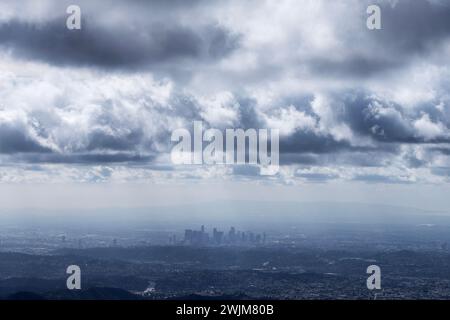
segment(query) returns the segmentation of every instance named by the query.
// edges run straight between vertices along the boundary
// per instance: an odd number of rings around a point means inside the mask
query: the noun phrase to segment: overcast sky
[[[0,5],[0,199],[0,207],[39,206],[63,206],[82,201],[84,205],[146,205],[158,202],[172,203],[176,197],[201,200],[222,195],[253,199],[265,194],[268,199],[359,201],[390,203],[444,210],[449,207],[450,149],[450,2],[445,0],[337,1],[328,0],[236,1],[177,0],[173,1],[65,0],[1,0]],[[173,166],[170,161],[170,135],[173,129],[192,126],[193,120],[201,120],[211,128],[279,128],[281,171],[274,177],[261,176],[258,168],[247,166]],[[366,7],[373,2],[381,6],[382,30],[367,30],[366,25]],[[66,30],[66,7],[77,3],[82,9],[82,30]],[[109,190],[114,190],[115,198],[108,202]]]

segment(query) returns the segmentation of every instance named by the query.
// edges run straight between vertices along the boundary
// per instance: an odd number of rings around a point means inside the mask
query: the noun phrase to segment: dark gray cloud
[[[321,153],[287,153],[280,151],[280,165],[300,165],[303,167],[310,167],[314,166],[321,167],[326,167],[331,165],[335,166],[339,166],[368,168],[385,167],[391,165],[392,159],[399,155],[400,151],[399,145],[392,145],[388,147],[382,146],[372,147],[374,148],[366,148],[366,151],[356,151],[351,149],[341,150],[337,152]]]
[[[439,147],[431,148],[430,149],[431,151],[438,152],[444,155],[446,155],[450,156],[450,146],[446,148],[442,147],[438,148]]]
[[[282,137],[280,140],[280,153],[291,153],[295,152],[304,153],[315,153],[317,154],[339,152],[337,151],[352,149],[350,142],[343,140],[339,141],[334,138],[331,134],[318,134],[314,132],[302,130],[298,130],[294,133],[286,137]]]
[[[55,20],[37,23],[25,22],[18,20],[12,20],[0,24],[0,45],[5,49],[12,50],[14,55],[22,58],[38,60],[57,65],[86,66],[96,66],[106,68],[117,68],[130,69],[183,60],[192,61],[198,60],[205,62],[225,56],[234,50],[238,45],[239,37],[231,34],[223,28],[215,25],[208,25],[200,26],[195,29],[173,23],[162,24],[158,23],[141,26],[125,25],[106,27],[93,22],[85,21],[81,30],[68,30],[65,26],[65,17]]]
[[[46,153],[50,152],[50,149],[40,144],[36,140],[31,137],[25,132],[25,128],[17,125],[6,123],[0,123],[0,154],[30,153],[35,152]]]
[[[264,121],[257,112],[257,102],[253,99],[246,97],[241,97],[238,99],[239,109],[239,121],[241,128],[245,129],[252,128],[264,128]]]
[[[352,22],[361,24],[364,37],[359,38],[345,34],[341,35],[349,47],[355,47],[359,49],[341,57],[330,55],[318,57],[311,57],[310,61],[301,61],[311,72],[330,77],[363,79],[374,76],[381,76],[386,72],[394,72],[411,63],[412,58],[431,55],[450,38],[450,7],[448,3],[428,0],[398,0],[394,5],[388,1],[366,1],[367,5],[372,4],[377,4],[381,6],[382,29],[374,31],[364,28],[366,16],[362,10],[361,20],[356,18]]]
[[[381,7],[382,11],[382,30],[375,32],[366,31],[368,37],[373,37],[375,41],[380,47],[380,51],[390,50],[392,54],[401,54],[400,58],[404,58],[407,55],[421,54],[440,45],[442,41],[450,37],[450,9],[448,2],[444,2],[425,0],[399,0],[393,6],[386,2],[382,3]]]
[[[98,129],[93,131],[89,134],[88,139],[89,141],[86,147],[87,151],[102,150],[125,151],[135,149],[144,139],[144,132],[141,130],[139,130],[128,132],[122,135],[120,134],[113,134]]]
[[[312,73],[327,76],[343,78],[349,77],[354,78],[364,78],[380,74],[387,71],[392,71],[402,66],[406,61],[402,61],[396,60],[392,57],[376,57],[372,56],[352,55],[354,56],[349,56],[342,59],[331,59],[328,57],[317,58],[313,59],[306,64]]]
[[[321,165],[323,158],[321,158],[316,154],[311,154],[293,153],[289,153],[283,152],[282,155],[279,160],[281,165],[290,165],[294,164],[307,165]]]
[[[42,164],[85,164],[87,165],[104,164],[133,163],[151,163],[155,160],[155,155],[132,153],[134,152],[126,152],[104,153],[100,152],[94,153],[68,153],[64,154],[60,153],[26,153],[28,154],[21,153],[14,156],[12,160],[21,163],[27,163],[31,164],[35,163]]]

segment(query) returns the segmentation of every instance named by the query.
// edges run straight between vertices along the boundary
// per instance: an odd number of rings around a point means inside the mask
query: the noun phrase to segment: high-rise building
[[[236,240],[236,231],[234,227],[231,227],[229,232],[228,235],[229,241],[230,243],[234,243]]]
[[[213,230],[213,238],[214,244],[220,245],[222,243],[223,233],[223,232],[218,231],[215,227]]]

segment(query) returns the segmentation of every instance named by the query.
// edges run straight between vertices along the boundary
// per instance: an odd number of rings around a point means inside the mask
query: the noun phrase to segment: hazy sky
[[[0,4],[0,207],[129,206],[231,198],[378,202],[437,209],[449,208],[450,152],[450,2],[437,0],[345,1],[318,0],[234,1],[178,0],[174,1],[2,0]],[[201,120],[211,128],[278,128],[280,132],[280,173],[272,177],[261,176],[258,168],[249,166],[173,166],[170,161],[170,133],[180,127],[191,128],[194,120]],[[374,3],[381,5],[382,30],[367,30],[366,25],[366,7]],[[68,4],[78,4],[82,11],[82,30],[67,30],[66,25]]]

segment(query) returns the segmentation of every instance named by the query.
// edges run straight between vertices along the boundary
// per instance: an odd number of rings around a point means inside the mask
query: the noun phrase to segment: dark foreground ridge
[[[38,300],[42,299],[61,300],[228,300],[273,299],[277,300],[298,299],[450,299],[450,253],[443,249],[429,250],[360,251],[311,249],[282,247],[265,248],[161,246],[148,247],[117,248],[63,249],[44,255],[13,253],[0,253],[0,298],[8,300]],[[382,267],[382,290],[369,291],[366,286],[366,267],[375,263]],[[78,264],[82,271],[82,290],[68,290],[66,286],[66,267],[72,264]]]

